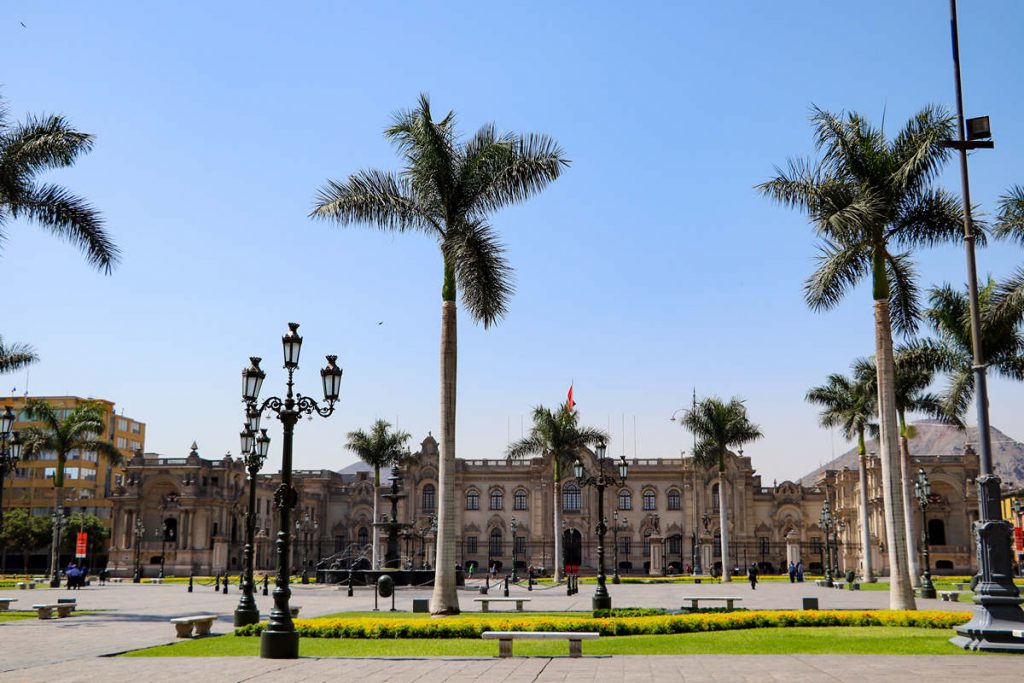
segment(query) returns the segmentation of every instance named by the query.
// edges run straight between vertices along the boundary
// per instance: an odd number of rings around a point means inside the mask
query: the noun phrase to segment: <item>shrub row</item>
[[[756,628],[836,626],[891,626],[947,629],[968,622],[971,614],[960,612],[928,611],[752,611],[671,616],[587,618],[567,617],[507,618],[470,617],[435,620],[406,619],[350,618],[298,619],[294,623],[300,636],[311,638],[432,638],[436,639],[477,638],[485,631],[597,631],[603,636],[653,635]],[[265,622],[236,629],[236,635],[255,636],[262,632]]]
[[[631,608],[613,608],[609,610],[602,609],[593,611],[593,618],[625,617],[642,617],[663,615],[668,614],[668,611],[662,608],[647,608],[633,607]]]

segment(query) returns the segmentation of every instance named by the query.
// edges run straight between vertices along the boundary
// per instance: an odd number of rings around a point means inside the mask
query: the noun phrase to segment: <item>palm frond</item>
[[[37,361],[38,357],[32,347],[26,344],[19,343],[5,344],[0,336],[0,374],[3,374],[19,370]]]
[[[473,190],[466,209],[474,215],[482,215],[515,203],[522,202],[543,190],[548,184],[557,179],[570,163],[555,140],[543,134],[530,134],[524,137],[507,136],[478,151],[471,146],[467,146],[465,162],[469,171],[466,185]],[[486,139],[488,134],[478,135],[477,140]]]
[[[120,260],[120,251],[104,228],[101,215],[83,199],[56,185],[46,184],[29,189],[23,196],[15,198],[10,205],[11,214],[16,218],[23,215],[34,221],[54,234],[84,251],[88,262],[108,274]]]
[[[942,144],[952,138],[954,130],[954,119],[945,108],[937,105],[928,105],[909,120],[890,145],[890,150],[895,166],[893,173],[893,179],[896,185],[907,190],[913,190],[926,185],[935,179],[950,156],[950,149]]]
[[[79,156],[89,152],[93,147],[94,136],[76,131],[68,120],[59,115],[50,115],[42,117],[28,116],[25,122],[0,131],[0,176],[15,173],[31,178],[40,171],[71,166]]]
[[[931,188],[915,194],[906,201],[893,224],[888,231],[887,236],[893,243],[903,248],[911,248],[921,246],[930,247],[940,244],[961,242],[963,238],[963,216],[959,199],[941,188]],[[985,245],[985,236],[984,223],[976,224],[975,241],[980,245]]]
[[[994,236],[1001,239],[1010,239],[1024,245],[1024,186],[1017,185],[1012,187],[999,199],[995,226],[993,232]]]
[[[432,228],[438,233],[443,233],[435,216],[417,202],[408,180],[389,172],[370,169],[351,175],[345,182],[329,181],[318,193],[310,217],[331,220],[343,226],[355,223],[368,223],[387,231],[402,232],[413,230],[428,230]]]
[[[509,300],[514,292],[511,268],[504,255],[504,248],[494,231],[484,222],[476,221],[456,231],[450,229],[442,245],[446,262],[454,265],[456,276],[465,306],[475,320],[482,322],[485,328],[495,324],[506,314]]]
[[[804,288],[805,301],[810,308],[815,311],[829,310],[838,305],[847,292],[855,286],[857,282],[870,273],[871,264],[869,251],[858,248],[845,248],[829,241],[823,241],[816,259],[818,266],[814,273],[806,280]]]
[[[905,335],[911,335],[916,331],[921,315],[918,299],[918,287],[916,283],[916,272],[908,254],[886,254],[886,274],[890,287],[890,308],[893,327],[898,333]]]
[[[817,205],[819,193],[823,178],[820,167],[805,159],[790,159],[787,163],[787,170],[774,167],[775,177],[770,180],[755,186],[756,190],[766,197],[778,203],[788,207],[809,210]]]

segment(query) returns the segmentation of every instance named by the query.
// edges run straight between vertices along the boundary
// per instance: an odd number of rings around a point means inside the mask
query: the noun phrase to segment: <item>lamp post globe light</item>
[[[920,598],[936,599],[936,590],[931,580],[930,567],[929,535],[927,521],[927,510],[929,505],[931,493],[930,483],[922,467],[918,473],[914,485],[914,494],[922,514],[922,533],[924,564],[921,587],[918,592]]]
[[[0,531],[3,527],[3,484],[7,473],[14,470],[21,455],[22,444],[17,431],[12,429],[16,418],[15,414],[10,406],[6,406],[4,410],[0,415]]]
[[[289,330],[282,338],[284,369],[288,372],[285,398],[271,397],[258,404],[260,390],[266,374],[259,366],[261,358],[251,357],[249,367],[242,371],[242,397],[246,407],[247,420],[256,419],[252,414],[261,415],[268,411],[275,412],[283,427],[281,482],[274,495],[274,503],[279,512],[279,523],[276,541],[276,577],[273,595],[274,605],[270,613],[268,624],[261,634],[260,656],[264,658],[293,659],[298,657],[299,639],[290,615],[289,560],[291,520],[290,513],[297,503],[298,495],[292,484],[293,439],[295,426],[301,416],[315,413],[325,418],[331,415],[339,398],[342,370],[336,365],[337,356],[326,355],[327,365],[320,370],[325,406],[321,406],[312,398],[294,392],[294,372],[298,369],[302,338],[297,331],[300,324],[288,323]]]
[[[140,560],[141,542],[147,530],[141,518],[136,519],[133,532],[135,543],[133,583],[141,583],[142,573]]]
[[[249,497],[245,520],[244,574],[242,581],[242,593],[239,603],[234,612],[234,626],[238,627],[259,622],[259,611],[255,599],[254,568],[254,549],[257,518],[255,513],[256,503],[256,482],[259,472],[262,468],[269,450],[270,438],[267,434],[267,429],[259,429],[260,417],[258,411],[247,412],[247,420],[240,435],[241,454],[249,476]],[[259,437],[255,436],[258,429]]]
[[[598,520],[596,528],[598,541],[597,552],[598,565],[597,588],[592,600],[592,609],[597,610],[610,610],[612,606],[611,598],[607,590],[604,559],[604,539],[607,529],[604,513],[603,495],[606,487],[613,486],[619,486],[625,483],[628,473],[628,465],[624,455],[620,459],[618,466],[618,479],[612,474],[605,471],[606,444],[602,441],[595,446],[595,455],[598,465],[598,475],[588,475],[582,462],[578,459],[574,465],[574,474],[580,486],[594,486],[597,490],[598,505],[597,516]]]

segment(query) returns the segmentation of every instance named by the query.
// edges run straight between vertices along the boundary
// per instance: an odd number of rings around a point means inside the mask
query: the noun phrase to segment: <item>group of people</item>
[[[804,582],[804,571],[802,561],[796,563],[790,562],[788,568],[788,572],[790,583]]]
[[[67,567],[65,573],[67,581],[67,589],[79,589],[85,585],[88,571],[85,567],[80,567],[76,562],[72,561]]]

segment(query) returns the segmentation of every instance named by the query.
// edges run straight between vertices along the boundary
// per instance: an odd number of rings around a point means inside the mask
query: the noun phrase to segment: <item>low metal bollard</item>
[[[269,593],[269,579],[268,575],[264,575],[263,580],[263,585],[262,594],[266,597]]]
[[[193,584],[194,578],[192,574],[190,573],[188,586],[187,591],[187,592],[192,593],[193,591]]]
[[[215,592],[219,592],[220,588],[220,573],[218,572],[215,577]]]
[[[504,580],[504,597],[509,597],[509,578],[507,574]]]

